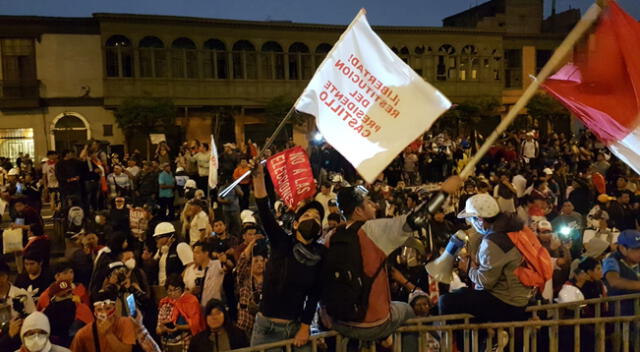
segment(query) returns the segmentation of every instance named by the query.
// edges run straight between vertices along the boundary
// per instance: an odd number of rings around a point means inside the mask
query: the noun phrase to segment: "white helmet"
[[[576,286],[564,284],[558,294],[558,298],[556,298],[556,303],[567,303],[581,301],[585,299],[583,293]]]
[[[155,226],[153,237],[157,237],[172,234],[176,232],[175,227],[169,222],[162,222]]]
[[[9,170],[7,175],[10,176],[17,176],[21,173],[20,172],[18,168],[13,168]]]
[[[178,244],[176,249],[177,251],[178,256],[184,266],[194,262],[192,248],[187,244],[188,243],[182,242]]]
[[[493,197],[488,194],[478,194],[471,197],[466,201],[465,205],[465,209],[456,216],[459,218],[480,217],[481,218],[491,218],[499,214],[500,210],[499,206],[497,202]]]

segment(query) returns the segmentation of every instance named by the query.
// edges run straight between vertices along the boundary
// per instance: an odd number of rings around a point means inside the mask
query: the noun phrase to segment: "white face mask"
[[[168,253],[169,249],[169,246],[167,245],[165,245],[161,247],[160,250],[162,254],[164,254]]]
[[[44,350],[49,343],[48,334],[36,334],[24,337],[24,347],[30,352],[39,352]]]
[[[470,220],[471,224],[478,233],[482,235],[487,235],[491,233],[491,228],[490,226],[487,230],[483,227],[481,222],[474,217],[471,217]]]
[[[133,258],[126,260],[124,263],[127,268],[131,270],[133,270],[135,268],[136,264],[136,260]]]

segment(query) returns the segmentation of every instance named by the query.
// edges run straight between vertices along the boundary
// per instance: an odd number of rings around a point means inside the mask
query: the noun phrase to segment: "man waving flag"
[[[431,126],[439,116],[451,106],[450,100],[425,81],[387,47],[370,27],[365,15],[365,11],[361,10],[328,54],[295,105],[295,109],[315,116],[317,127],[327,141],[353,165],[367,182],[371,183],[402,150]]]

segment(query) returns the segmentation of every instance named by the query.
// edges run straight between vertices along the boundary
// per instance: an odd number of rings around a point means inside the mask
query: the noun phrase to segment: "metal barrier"
[[[532,315],[528,321],[492,323],[471,323],[473,316],[466,314],[447,315],[412,319],[408,321],[394,333],[393,352],[403,352],[402,341],[409,334],[417,338],[418,352],[445,351],[453,351],[455,345],[458,351],[534,351],[576,351],[591,350],[600,352],[611,351],[633,351],[640,352],[640,293],[631,295],[607,297],[567,303],[530,306],[525,310]],[[327,351],[346,352],[348,339],[333,331],[313,335],[309,342],[311,351]],[[250,352],[267,351],[273,349],[290,352],[295,349],[292,339],[233,351],[237,352]],[[623,301],[633,304],[633,315],[622,316]],[[426,342],[434,336],[439,339],[439,348],[435,349],[428,347]],[[376,352],[376,343],[371,343],[364,350]],[[328,350],[327,339],[335,339],[334,348]],[[588,310],[592,315],[585,317],[583,312]],[[586,341],[589,345],[582,345]]]

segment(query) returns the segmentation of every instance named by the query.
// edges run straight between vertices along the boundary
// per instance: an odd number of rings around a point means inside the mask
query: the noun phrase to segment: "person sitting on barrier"
[[[527,320],[525,309],[532,292],[531,288],[523,285],[513,271],[521,265],[524,258],[506,234],[510,232],[520,231],[523,227],[523,223],[514,215],[501,213],[496,200],[487,194],[479,194],[467,199],[464,211],[458,214],[458,218],[465,218],[469,220],[476,231],[483,236],[478,252],[477,261],[473,258],[467,257],[462,258],[459,264],[459,270],[468,271],[468,277],[475,285],[475,289],[463,288],[440,296],[439,309],[441,314],[457,314],[466,313],[474,315],[478,322],[495,321],[493,322]],[[469,269],[469,260],[472,264]]]
[[[290,235],[278,224],[270,207],[265,183],[263,166],[259,164],[253,174],[254,191],[259,215],[271,247],[271,254],[264,270],[262,297],[259,311],[256,316],[251,339],[252,346],[293,338],[295,347],[300,347],[308,342],[310,334],[310,325],[315,313],[320,296],[320,270],[325,248],[317,242],[322,230],[321,223],[324,216],[324,208],[318,201],[312,201],[297,210],[293,224],[294,234]],[[257,164],[252,161],[251,167]]]
[[[389,291],[390,284],[385,264],[388,256],[396,249],[403,245],[416,229],[420,228],[420,223],[437,211],[447,198],[446,194],[456,192],[462,183],[460,177],[454,176],[443,183],[440,192],[428,201],[413,209],[409,214],[388,219],[376,219],[375,203],[368,196],[368,191],[361,186],[343,188],[338,193],[338,206],[347,220],[346,224],[339,226],[327,239],[325,245],[329,248],[325,264],[322,301],[324,324],[345,336],[366,341],[388,338],[406,320],[414,317],[413,309],[406,302],[392,302]],[[417,348],[414,344],[402,346],[405,352]],[[386,340],[387,345],[392,341]]]
[[[611,253],[603,262],[602,268],[603,276],[606,285],[610,296],[616,296],[629,294],[640,293],[640,232],[635,230],[624,230],[620,234],[617,240],[618,247],[616,252]],[[633,300],[626,300],[621,303],[621,315],[634,315]]]

